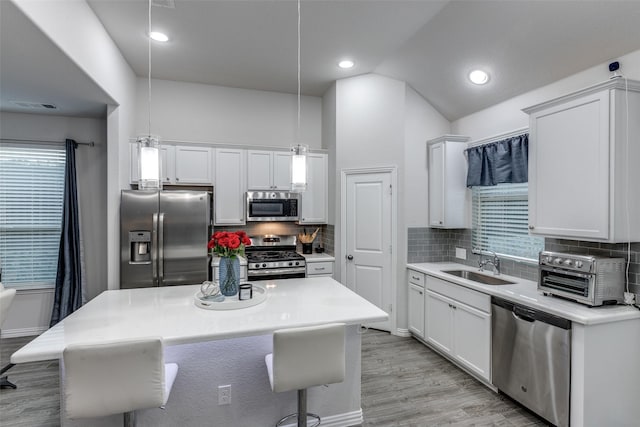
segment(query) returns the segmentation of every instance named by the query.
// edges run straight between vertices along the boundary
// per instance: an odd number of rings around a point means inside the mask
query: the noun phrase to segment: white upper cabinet
[[[202,184],[211,185],[213,181],[213,149],[210,147],[196,146],[175,146],[174,156],[175,184]]]
[[[272,190],[287,191],[291,188],[290,178],[291,164],[290,152],[267,151],[257,150],[248,150],[247,154],[248,158],[248,189],[253,190],[274,191]]]
[[[328,221],[328,158],[327,154],[317,153],[309,153],[307,156],[307,189],[301,195],[301,201],[300,218],[299,223],[304,224],[326,224]]]
[[[640,202],[636,186],[640,179],[640,169],[634,160],[640,158],[640,144],[636,143],[640,134],[640,83],[629,81],[627,95],[624,80],[617,79],[525,109],[530,116],[529,159],[529,229],[532,234],[546,236],[608,242],[640,241]],[[628,231],[627,222],[632,227]]]
[[[428,194],[429,226],[437,228],[465,228],[465,197],[467,168],[464,153],[469,138],[465,136],[447,135],[427,142],[428,146]]]
[[[206,146],[160,145],[160,178],[163,184],[183,184],[188,185],[193,184],[208,185],[212,185],[213,181],[213,148]],[[130,184],[137,184],[139,179],[138,172],[138,156],[137,143],[130,143]]]
[[[246,196],[246,150],[241,149],[223,148],[216,148],[215,154],[214,219],[214,225],[244,225],[246,222],[245,212]]]

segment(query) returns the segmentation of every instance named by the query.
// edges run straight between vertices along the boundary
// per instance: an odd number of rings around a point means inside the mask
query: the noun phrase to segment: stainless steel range
[[[248,264],[248,279],[252,281],[291,278],[304,278],[306,274],[306,267],[305,258],[296,252],[296,236],[263,235],[251,237],[252,244],[244,249]]]

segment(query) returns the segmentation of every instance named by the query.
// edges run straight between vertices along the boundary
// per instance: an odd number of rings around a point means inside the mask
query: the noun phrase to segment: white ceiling
[[[348,76],[373,72],[406,81],[446,117],[453,120],[590,67],[640,49],[640,1],[486,0],[431,1],[426,0],[302,0],[302,93],[320,97],[334,80]],[[175,0],[175,9],[153,7],[153,26],[168,33],[172,40],[167,44],[152,43],[152,73],[154,78],[292,93],[296,93],[296,1],[290,0]],[[73,66],[54,45],[31,34],[38,31],[23,16],[15,20],[13,9],[2,3],[1,58],[2,109],[6,109],[7,95],[48,102],[58,99],[89,103],[88,109],[105,100],[96,95],[95,88],[79,88],[74,85],[51,84],[53,80],[64,80]],[[87,0],[137,75],[147,75],[147,0]],[[483,67],[492,73],[490,83],[480,88],[467,82],[466,75],[473,67]],[[349,71],[337,69],[336,62],[347,55],[356,61],[356,67]],[[37,85],[30,85],[28,79],[36,80]],[[39,55],[23,55],[33,50]],[[23,76],[25,68],[33,75]]]
[[[78,67],[20,11],[10,1],[0,0],[0,110],[12,112],[46,114],[87,117],[105,117],[106,105],[115,102]],[[16,105],[13,101],[53,104],[58,108],[54,110],[25,108]]]

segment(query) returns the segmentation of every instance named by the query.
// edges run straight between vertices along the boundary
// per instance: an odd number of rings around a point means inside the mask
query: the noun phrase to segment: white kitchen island
[[[309,389],[308,409],[322,416],[326,426],[347,426],[362,423],[360,400],[360,324],[387,320],[387,314],[331,278],[322,277],[258,282],[268,290],[265,303],[243,309],[219,311],[201,309],[193,304],[200,285],[106,291],[10,356],[13,363],[60,359],[65,346],[74,343],[85,343],[156,336],[162,337],[165,344],[165,361],[178,363],[180,367],[166,410],[154,409],[138,411],[138,426],[213,426],[244,427],[272,425],[283,416],[296,411],[296,392],[276,393],[271,392],[263,357],[272,350],[272,332],[278,329],[342,322],[348,325],[346,333],[346,377],[343,383]],[[116,416],[87,420],[67,420],[62,410],[61,421],[64,426],[120,426],[122,418]],[[217,392],[220,385],[231,385],[231,405],[219,406]],[[61,390],[64,390],[63,374],[61,365]]]

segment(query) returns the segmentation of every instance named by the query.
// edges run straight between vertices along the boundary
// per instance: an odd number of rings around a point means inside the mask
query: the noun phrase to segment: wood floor
[[[383,332],[369,330],[363,334],[362,347],[362,405],[365,421],[361,427],[397,426],[426,427],[445,425],[452,426],[546,426],[544,422],[506,397],[496,394],[414,339],[396,337]],[[8,372],[10,380],[18,385],[18,390],[0,390],[0,427],[33,427],[58,426],[60,413],[58,361],[17,365]],[[0,365],[4,367],[12,353],[33,338],[0,339]]]

